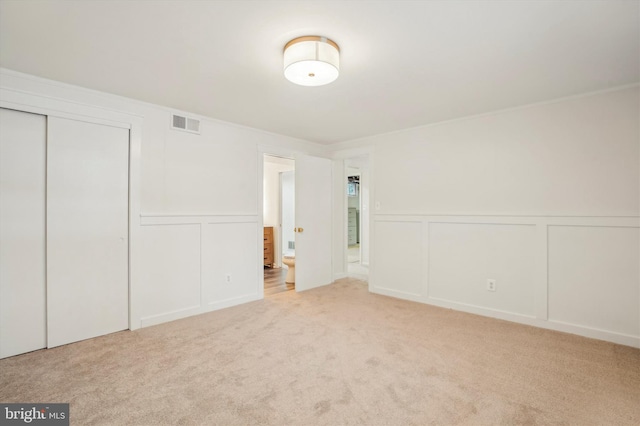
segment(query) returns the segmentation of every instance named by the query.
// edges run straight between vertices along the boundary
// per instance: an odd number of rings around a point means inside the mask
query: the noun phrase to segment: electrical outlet
[[[487,279],[487,290],[490,291],[495,292],[496,290],[496,280],[494,279]]]
[[[226,282],[229,283],[230,283],[232,278],[231,274],[226,274]]]

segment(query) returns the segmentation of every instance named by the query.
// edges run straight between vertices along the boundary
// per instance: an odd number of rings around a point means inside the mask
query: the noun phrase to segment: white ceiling
[[[639,82],[640,78],[640,1],[627,1],[293,1],[16,1],[0,0],[0,66],[27,73],[150,102],[303,139],[327,144],[547,100]],[[341,47],[341,72],[337,82],[321,87],[300,87],[286,81],[282,72],[282,48],[287,41],[301,35],[326,35]]]

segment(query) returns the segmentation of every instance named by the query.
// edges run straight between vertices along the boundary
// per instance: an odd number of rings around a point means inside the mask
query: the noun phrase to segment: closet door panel
[[[46,116],[5,109],[0,109],[0,359],[46,347],[45,288],[45,214]]]
[[[48,348],[122,330],[128,329],[128,174],[129,130],[120,128],[54,117],[49,117],[48,129],[47,212],[47,314]]]

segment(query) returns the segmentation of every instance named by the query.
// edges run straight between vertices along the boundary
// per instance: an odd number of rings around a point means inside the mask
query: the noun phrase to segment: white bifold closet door
[[[46,347],[45,272],[45,232],[46,134],[47,117],[3,108],[0,111],[0,359]]]
[[[128,198],[129,133],[127,129],[49,116],[47,130],[47,264],[47,346],[52,347],[126,329],[128,328]]]

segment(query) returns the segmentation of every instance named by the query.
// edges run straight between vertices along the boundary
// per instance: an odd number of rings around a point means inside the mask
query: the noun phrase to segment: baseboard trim
[[[263,299],[260,295],[256,293],[231,298],[219,301],[210,302],[207,306],[206,312],[212,311],[234,306],[245,303],[253,301]]]
[[[559,321],[547,320],[521,314],[507,312],[449,301],[439,299],[429,298],[425,299],[415,295],[377,287],[371,290],[371,292],[397,298],[468,313],[512,322],[550,330],[572,334],[584,337],[637,348],[640,348],[640,336],[637,336],[573,324],[564,323]]]
[[[201,306],[194,306],[190,307],[165,313],[140,318],[140,327],[142,328],[176,320],[184,318],[202,313],[201,310]]]
[[[640,348],[640,336],[636,336],[575,324],[564,323],[559,321],[548,320],[528,315],[497,310],[440,299],[432,298],[428,298],[427,301],[421,301],[423,303],[469,313],[508,321],[550,330],[572,334],[580,336],[638,348]]]
[[[404,292],[377,286],[372,287],[372,292],[383,295],[411,301],[423,303],[423,296],[419,294]]]
[[[211,302],[205,305],[199,306],[194,306],[182,309],[164,313],[141,318],[139,322],[141,328],[152,326],[185,318],[206,313],[225,308],[230,307],[249,302],[262,299],[262,296],[254,292],[253,294],[245,295],[218,301]]]

